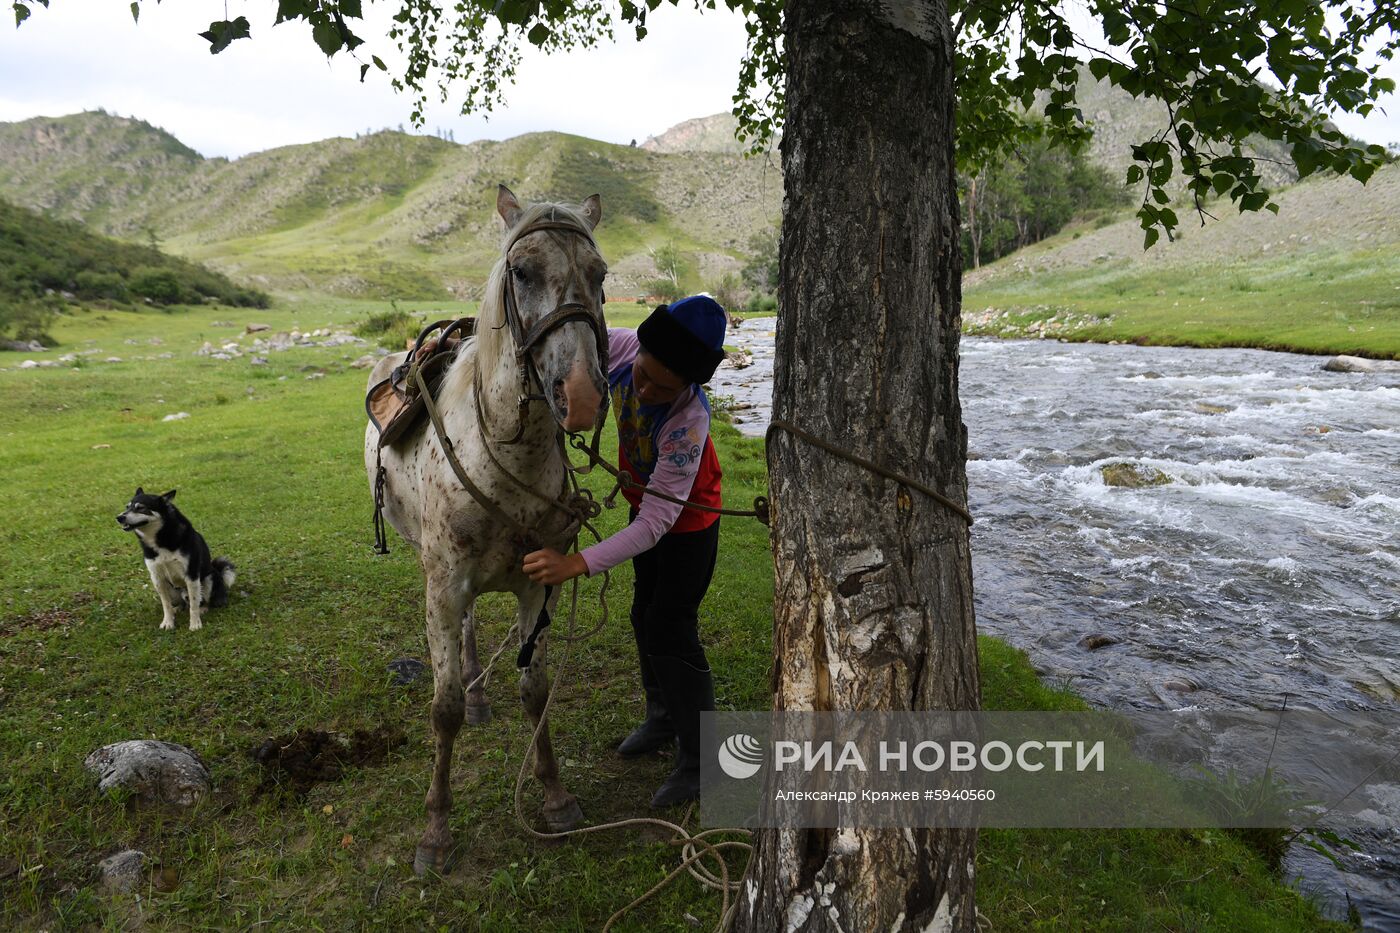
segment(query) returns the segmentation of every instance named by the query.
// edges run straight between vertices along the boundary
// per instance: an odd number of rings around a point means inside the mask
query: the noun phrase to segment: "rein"
[[[602,371],[607,372],[607,338],[598,315],[579,302],[564,302],[525,330],[514,292],[514,270],[509,261],[509,251],[523,236],[542,231],[561,231],[586,238],[592,244],[591,234],[576,225],[552,220],[532,224],[517,232],[505,248],[506,259],[503,288],[505,325],[510,328],[521,379],[516,433],[509,439],[497,443],[514,444],[523,439],[530,401],[548,401],[533,356],[534,347],[555,329],[574,321],[584,321],[592,331]],[[494,469],[521,489],[570,519],[563,536],[570,540],[569,548],[576,548],[581,530],[587,528],[597,540],[602,538],[590,523],[602,510],[589,491],[581,488],[569,462],[561,431],[554,435],[565,466],[565,487],[557,497],[542,492],[502,465],[495,455],[482,406],[481,361],[477,360],[473,380],[473,401],[481,445]],[[545,546],[536,528],[528,526],[487,495],[472,479],[458,457],[432,393],[416,360],[410,368],[410,377],[420,392],[429,418],[448,463],[464,490],[499,524],[513,529],[518,557]],[[517,655],[517,668],[524,669],[530,664],[540,635],[551,623],[547,608],[552,587],[546,587],[546,598],[536,622]],[[607,396],[597,418],[601,429]],[[531,392],[532,384],[540,386],[540,393]]]

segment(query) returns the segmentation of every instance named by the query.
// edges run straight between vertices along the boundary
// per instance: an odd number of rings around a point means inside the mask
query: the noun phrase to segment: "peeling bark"
[[[785,8],[788,116],[782,144],[786,188],[773,414],[938,489],[955,501],[966,502],[965,439],[957,393],[961,258],[953,166],[953,40],[945,2],[789,0]],[[774,701],[777,710],[875,710],[975,709],[980,705],[968,531],[960,516],[920,495],[779,432],[772,443],[773,542],[775,566]],[[874,830],[761,830],[733,921],[735,930],[974,930],[974,831],[940,829]]]

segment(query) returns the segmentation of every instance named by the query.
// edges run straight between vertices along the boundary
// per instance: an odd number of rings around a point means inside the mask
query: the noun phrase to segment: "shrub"
[[[674,280],[662,277],[642,284],[649,296],[654,296],[665,302],[673,302],[687,296],[685,290]]]
[[[392,350],[402,350],[421,333],[423,321],[399,307],[392,301],[390,310],[371,313],[355,326],[355,333],[359,336],[375,339],[379,345]]]
[[[722,307],[728,311],[732,312],[744,306],[744,301],[747,291],[736,274],[728,273],[719,282],[711,284],[708,288],[709,292]]]
[[[177,274],[169,268],[140,267],[133,271],[128,286],[131,293],[139,297],[148,299],[153,303],[167,305],[180,303],[191,300],[192,296],[187,295]]]
[[[746,312],[752,314],[772,313],[776,312],[778,305],[776,296],[757,292],[753,292],[750,297],[745,307]]]
[[[78,297],[88,299],[105,299],[121,302],[129,301],[130,293],[126,282],[118,272],[101,272],[93,270],[83,270],[74,277],[74,290]]]
[[[52,298],[9,304],[0,301],[0,336],[10,336],[19,341],[37,340],[46,346],[51,347],[57,344],[48,331],[59,311],[60,303],[57,299]]]

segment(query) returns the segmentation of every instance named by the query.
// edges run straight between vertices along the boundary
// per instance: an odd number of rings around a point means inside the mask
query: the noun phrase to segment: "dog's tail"
[[[218,557],[213,562],[213,589],[210,598],[210,605],[215,608],[227,605],[229,589],[232,585],[236,576],[234,564],[227,557]]]

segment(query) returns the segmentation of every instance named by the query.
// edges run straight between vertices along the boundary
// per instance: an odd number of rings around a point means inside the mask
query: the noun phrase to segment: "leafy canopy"
[[[963,171],[975,172],[1000,154],[1040,137],[1071,146],[1082,145],[1092,131],[1075,100],[1080,66],[1132,95],[1163,100],[1169,114],[1160,131],[1134,145],[1125,183],[1141,189],[1140,217],[1147,247],[1181,223],[1170,205],[1169,182],[1182,178],[1204,224],[1212,200],[1227,197],[1242,211],[1277,210],[1247,143],[1254,136],[1285,142],[1301,177],[1320,171],[1347,173],[1364,183],[1387,158],[1384,148],[1351,140],[1326,121],[1327,113],[1367,114],[1395,84],[1376,73],[1400,43],[1400,0],[1082,0],[1074,4],[1044,0],[948,0],[957,49],[958,159]],[[645,38],[648,14],[676,0],[474,0],[380,0],[396,9],[388,36],[404,58],[403,72],[390,75],[392,86],[413,96],[412,120],[421,126],[428,93],[460,99],[463,112],[487,112],[502,105],[527,43],[549,53],[593,46],[622,26]],[[733,104],[742,137],[756,150],[768,147],[783,119],[782,0],[719,0],[745,17],[748,40]],[[363,0],[276,0],[271,22],[301,21],[310,26],[313,42],[328,57],[344,52],[361,61],[361,81],[371,67],[391,71],[377,54],[361,60]],[[203,35],[214,54],[252,33],[247,17],[214,22]],[[13,0],[17,25],[49,0]],[[717,0],[695,0],[697,8],[715,9]],[[140,0],[130,6],[139,18]]]

